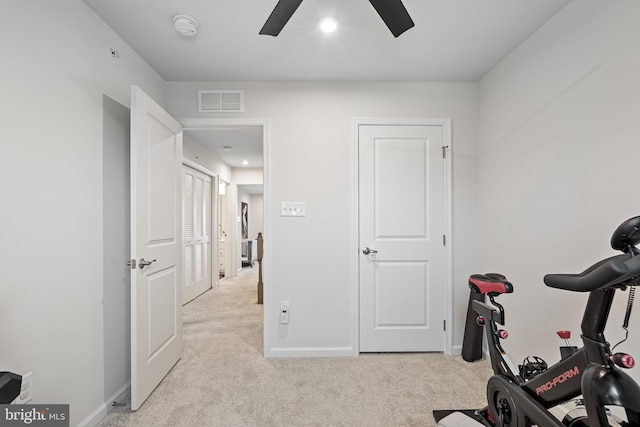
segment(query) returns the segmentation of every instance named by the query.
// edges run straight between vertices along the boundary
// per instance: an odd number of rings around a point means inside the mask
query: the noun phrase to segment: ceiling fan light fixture
[[[174,27],[176,32],[184,36],[190,37],[195,36],[198,30],[198,25],[197,21],[193,18],[187,15],[180,14],[173,17]]]
[[[391,32],[396,38],[415,25],[401,0],[368,0]],[[295,12],[303,0],[279,0],[259,33],[266,35],[277,36]],[[326,24],[320,23],[323,32],[333,32],[337,30],[338,22],[333,18],[325,18]]]
[[[338,22],[335,18],[331,17],[325,17],[320,21],[319,26],[322,32],[327,33],[332,33],[336,31],[338,27]]]

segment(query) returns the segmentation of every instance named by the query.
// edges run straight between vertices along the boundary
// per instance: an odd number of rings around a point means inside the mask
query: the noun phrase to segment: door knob
[[[141,258],[138,263],[139,268],[142,268],[147,266],[157,261],[155,259],[150,261],[147,261],[143,259],[145,258]]]
[[[374,249],[370,249],[369,247],[366,247],[362,249],[362,253],[365,255],[374,254],[378,253],[378,251]]]

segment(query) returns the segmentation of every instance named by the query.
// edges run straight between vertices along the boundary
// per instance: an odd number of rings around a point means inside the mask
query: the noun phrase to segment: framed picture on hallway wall
[[[241,204],[241,215],[242,219],[241,224],[241,229],[242,239],[247,239],[248,237],[248,207],[247,203],[243,202]]]

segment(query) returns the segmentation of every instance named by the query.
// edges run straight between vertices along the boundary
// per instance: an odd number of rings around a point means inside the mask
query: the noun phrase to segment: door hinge
[[[127,266],[128,266],[132,269],[136,269],[136,260],[134,259],[130,259],[132,260],[127,261]]]
[[[446,150],[450,147],[448,146],[442,146],[442,158],[445,159],[446,157]]]
[[[446,246],[446,235],[443,234],[443,240],[442,240],[443,242],[443,246]]]
[[[443,331],[446,331],[446,319],[443,319]]]

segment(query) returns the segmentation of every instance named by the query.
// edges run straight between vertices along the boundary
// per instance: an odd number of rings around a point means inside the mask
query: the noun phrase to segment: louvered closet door
[[[183,166],[184,199],[183,206],[184,259],[183,305],[192,300],[212,287],[211,256],[212,243],[211,234],[212,215],[211,202],[212,181],[211,177],[187,166]]]

